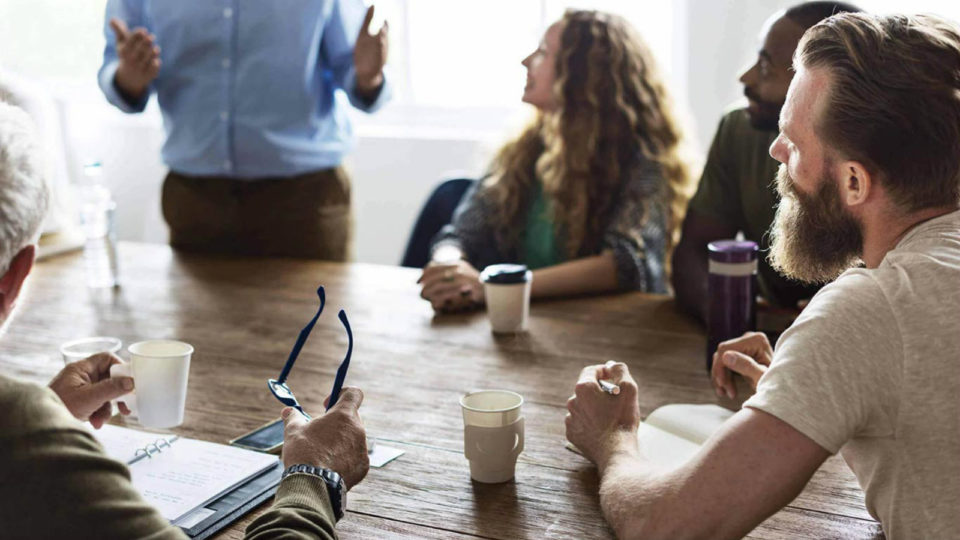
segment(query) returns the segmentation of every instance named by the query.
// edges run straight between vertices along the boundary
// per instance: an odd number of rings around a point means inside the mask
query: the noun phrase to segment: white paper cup
[[[128,348],[131,358],[130,363],[111,365],[110,376],[128,376],[134,379],[135,390],[132,395],[124,396],[116,401],[124,402],[138,417],[141,425],[152,428],[169,428],[179,426],[183,421],[189,369],[191,356],[194,350],[192,346],[183,342],[168,340],[152,340],[135,343]]]
[[[480,277],[484,285],[486,305],[492,331],[496,333],[515,333],[527,331],[528,326],[530,298],[532,282],[532,273],[523,266],[519,265],[491,265],[484,269]],[[505,280],[510,282],[499,282],[498,273],[507,268],[512,273],[512,277]]]
[[[506,482],[514,478],[517,459],[524,447],[524,417],[521,416],[522,396],[514,392],[502,390],[482,390],[466,394],[460,400],[464,421],[464,453],[470,464],[471,479],[483,483],[499,483]]]
[[[64,363],[66,364],[85,359],[95,354],[105,352],[115,354],[119,352],[123,344],[119,338],[98,336],[79,339],[68,342],[61,345],[60,350]]]

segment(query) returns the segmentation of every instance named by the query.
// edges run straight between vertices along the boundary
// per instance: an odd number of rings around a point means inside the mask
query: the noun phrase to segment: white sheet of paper
[[[134,488],[169,521],[177,520],[277,462],[277,456],[225,445],[190,439],[179,438],[152,458],[139,460],[129,467]],[[134,455],[135,450],[144,440],[152,442],[158,439],[158,434],[142,432],[115,426],[105,426],[94,434],[112,457],[123,460]]]
[[[377,443],[374,448],[373,452],[369,455],[370,465],[372,467],[379,468],[391,461],[404,454],[404,451]]]
[[[646,423],[640,423],[637,434],[641,453],[651,462],[661,468],[672,470],[684,464],[699,451],[700,445]]]
[[[661,468],[673,469],[684,464],[698,452],[702,444],[714,433],[735,413],[719,406],[710,404],[671,404],[659,408],[649,415],[646,420],[639,425],[637,435],[641,451],[648,460]],[[579,453],[578,449],[568,442],[565,447]]]
[[[734,411],[712,404],[669,404],[661,407],[652,412],[646,419],[644,423],[656,427],[697,444],[702,444],[716,432],[724,422],[734,415]]]
[[[174,434],[141,431],[108,424],[103,425],[99,430],[94,430],[90,425],[86,424],[93,435],[104,448],[109,456],[124,463],[128,463],[136,457],[136,450],[141,449],[149,445],[158,443],[162,440],[169,440],[174,438]]]
[[[276,456],[213,443],[188,439],[180,439],[156,458],[142,460],[131,466],[131,475],[134,486],[148,502],[154,505],[167,520],[174,520],[223,493],[277,461]]]

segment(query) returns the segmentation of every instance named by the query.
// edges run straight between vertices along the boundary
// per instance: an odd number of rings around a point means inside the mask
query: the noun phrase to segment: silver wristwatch
[[[298,473],[303,473],[313,475],[322,479],[325,483],[334,513],[335,520],[339,521],[344,515],[346,508],[347,492],[341,476],[336,472],[329,469],[317,467],[307,464],[297,464],[289,467],[282,473],[282,479],[291,474]]]

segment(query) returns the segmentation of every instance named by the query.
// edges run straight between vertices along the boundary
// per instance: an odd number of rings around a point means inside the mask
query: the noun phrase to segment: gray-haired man
[[[109,401],[134,389],[130,378],[109,378],[109,367],[120,360],[106,353],[67,366],[44,388],[0,376],[0,523],[4,538],[187,538],[141,498],[131,484],[126,466],[109,458],[79,421],[88,421],[98,429],[109,416]],[[289,408],[284,410],[285,426],[284,466],[310,465],[312,471],[332,470],[342,476],[343,484],[331,488],[319,474],[300,472],[287,475],[280,485],[274,505],[248,527],[247,538],[335,538],[335,515],[329,490],[349,488],[363,480],[368,468],[365,433],[357,411],[364,395],[357,388],[349,388],[329,412],[308,422]],[[42,173],[36,136],[29,118],[22,110],[0,102],[0,325],[9,320],[23,285],[33,266],[36,250],[35,242],[49,201]]]

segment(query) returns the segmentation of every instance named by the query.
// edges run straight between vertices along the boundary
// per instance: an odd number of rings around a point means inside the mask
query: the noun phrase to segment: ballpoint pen
[[[598,380],[598,382],[601,387],[603,391],[611,395],[618,395],[620,392],[620,388],[619,386],[604,380]]]

